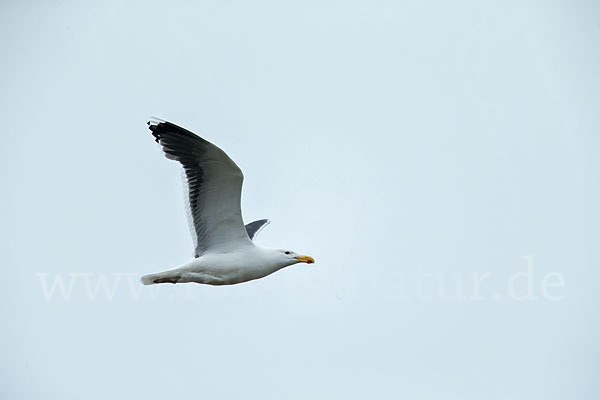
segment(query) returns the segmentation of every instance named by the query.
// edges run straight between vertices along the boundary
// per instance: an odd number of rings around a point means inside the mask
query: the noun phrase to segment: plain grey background
[[[598,236],[600,92],[599,7],[595,1],[256,1],[157,2],[5,1],[0,5],[0,109],[2,123],[0,259],[4,278],[0,281],[0,393],[4,399],[221,398],[595,399],[599,393]],[[139,276],[173,267],[192,257],[192,246],[185,220],[178,166],[164,158],[144,124],[153,115],[186,126],[224,149],[245,172],[242,207],[246,221],[269,217],[273,222],[257,238],[260,245],[290,249],[313,256],[317,264],[293,266],[261,280],[231,287],[191,285],[140,286]],[[472,280],[483,279],[476,294]]]

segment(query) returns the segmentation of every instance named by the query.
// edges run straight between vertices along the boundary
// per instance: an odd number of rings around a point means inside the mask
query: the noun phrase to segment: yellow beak
[[[305,263],[310,264],[315,262],[313,258],[309,256],[303,256],[305,255],[296,257],[296,260],[300,262],[304,262]]]

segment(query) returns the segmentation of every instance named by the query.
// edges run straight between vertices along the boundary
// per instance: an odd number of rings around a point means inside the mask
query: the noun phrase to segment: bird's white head
[[[313,258],[309,256],[304,255],[300,255],[290,250],[279,250],[279,256],[282,261],[284,261],[286,265],[292,265],[298,263],[304,263],[311,264],[315,262]]]

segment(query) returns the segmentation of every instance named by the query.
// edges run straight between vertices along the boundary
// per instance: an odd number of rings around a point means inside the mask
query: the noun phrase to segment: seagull
[[[188,130],[167,121],[159,120],[148,121],[148,126],[157,143],[161,145],[167,158],[178,162],[183,166],[186,191],[186,209],[195,249],[193,259],[176,268],[167,271],[143,276],[141,280],[143,284],[148,285],[164,283],[186,283],[191,282],[212,285],[231,285],[262,278],[288,266],[299,263],[314,264],[314,258],[285,249],[270,249],[257,246],[253,241],[257,235],[270,221],[264,218],[244,225],[241,213],[240,202],[243,179],[242,171],[226,153],[218,147]]]

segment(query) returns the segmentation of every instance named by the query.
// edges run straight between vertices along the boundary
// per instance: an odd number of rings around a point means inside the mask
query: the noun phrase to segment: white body
[[[186,263],[175,269],[155,274],[147,275],[142,278],[143,284],[166,283],[186,283],[191,282],[214,285],[231,285],[265,277],[285,267],[300,262],[296,259],[297,255],[292,253],[288,255],[279,250],[262,248],[252,244],[228,253],[207,253]]]

